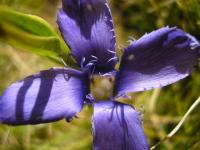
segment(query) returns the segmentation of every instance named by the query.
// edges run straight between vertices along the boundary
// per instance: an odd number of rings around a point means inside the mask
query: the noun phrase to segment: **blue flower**
[[[72,54],[76,60],[80,69],[78,70],[70,68],[52,68],[26,78],[12,84],[5,90],[0,99],[0,122],[6,124],[14,125],[37,124],[56,121],[65,118],[68,122],[81,111],[84,105],[90,103],[94,110],[92,122],[93,128],[93,146],[95,150],[145,150],[149,149],[138,114],[132,106],[115,101],[115,97],[123,95],[129,92],[143,91],[161,87],[168,85],[186,77],[191,74],[196,64],[199,57],[200,44],[194,37],[175,27],[164,27],[143,36],[139,39],[131,42],[129,46],[124,51],[120,65],[119,70],[115,70],[115,66],[118,60],[115,48],[116,43],[112,17],[106,0],[63,0],[63,6],[58,13],[58,24],[63,38],[70,48]],[[94,74],[100,74],[109,74],[115,76],[113,96],[109,101],[98,101],[88,97],[90,93],[90,77]]]

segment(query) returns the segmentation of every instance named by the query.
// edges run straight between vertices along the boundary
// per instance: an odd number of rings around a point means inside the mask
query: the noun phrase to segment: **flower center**
[[[107,77],[97,75],[93,75],[91,76],[90,77],[90,91],[92,96],[97,100],[109,100],[113,95],[114,79],[114,77],[112,76],[105,76]]]

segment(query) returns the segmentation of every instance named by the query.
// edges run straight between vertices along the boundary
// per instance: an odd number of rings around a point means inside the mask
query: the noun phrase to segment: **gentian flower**
[[[143,36],[139,39],[131,42],[129,46],[124,51],[119,70],[115,70],[115,65],[118,60],[115,49],[116,43],[112,17],[106,0],[62,0],[63,6],[59,11],[57,19],[60,30],[65,41],[69,47],[80,68],[79,70],[68,68],[53,68],[28,77],[12,84],[5,90],[0,99],[0,122],[5,124],[16,125],[37,124],[51,122],[63,119],[69,121],[81,111],[84,105],[90,104],[94,109],[92,122],[93,140],[93,146],[95,150],[147,150],[149,147],[137,112],[132,106],[115,101],[115,97],[124,95],[128,92],[132,92],[148,90],[165,86],[184,78],[191,74],[196,64],[199,57],[200,44],[194,37],[175,27],[164,27]],[[102,75],[110,75],[115,77],[113,94],[108,101],[98,100],[93,99],[90,95],[90,77],[99,74]]]

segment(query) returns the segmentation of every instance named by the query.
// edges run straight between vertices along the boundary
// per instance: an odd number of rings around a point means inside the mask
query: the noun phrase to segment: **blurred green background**
[[[195,36],[200,40],[200,0],[110,0],[110,4],[114,20],[118,49],[118,54],[121,55],[123,47],[128,46],[128,36],[137,38],[145,33],[167,25],[173,26],[177,26],[181,28]],[[144,114],[143,123],[145,132],[151,147],[158,142],[170,132],[176,125],[191,105],[198,97],[200,88],[199,64],[196,71],[188,78],[170,86],[152,91],[141,92],[130,94],[133,99],[124,101],[135,106],[137,110],[141,113],[141,118]],[[11,127],[4,125],[0,125],[0,150],[88,150],[92,149],[91,121],[92,110],[86,106],[83,111],[79,114],[79,119],[76,119],[69,123],[62,121],[54,123],[32,126]],[[55,61],[30,53],[21,50],[20,48],[16,49],[10,45],[3,39],[4,37],[0,35],[0,89],[0,93],[12,82],[39,71],[45,69],[55,66],[62,66]],[[190,116],[179,131],[172,138],[167,140],[156,148],[163,150],[200,150],[200,107],[198,107]],[[58,28],[56,22],[56,13],[61,4],[61,0],[0,0],[0,9],[6,6],[14,10],[39,16],[43,18],[52,25],[54,30],[59,34]],[[101,90],[102,84],[108,84],[104,80],[98,81],[98,85],[93,88],[97,96],[106,90]]]

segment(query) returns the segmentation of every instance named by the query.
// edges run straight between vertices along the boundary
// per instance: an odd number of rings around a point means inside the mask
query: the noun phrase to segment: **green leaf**
[[[8,43],[14,47],[21,50],[25,50],[39,55],[48,57],[54,60],[55,61],[60,62],[61,58],[70,66],[76,66],[76,63],[74,59],[70,53],[70,51],[66,44],[47,22],[38,16],[30,15],[22,13],[12,10],[9,8],[0,6],[0,39]]]

